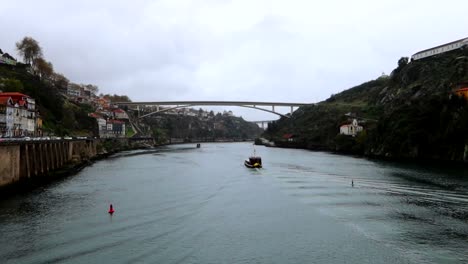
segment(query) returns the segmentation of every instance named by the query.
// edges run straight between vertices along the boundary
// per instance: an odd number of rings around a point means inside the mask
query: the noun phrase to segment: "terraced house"
[[[35,99],[27,95],[16,92],[9,92],[5,93],[0,93],[0,137],[14,137],[35,136],[38,134],[37,127],[37,116],[35,103]]]
[[[0,48],[0,64],[6,64],[15,66],[17,63],[16,59],[7,53],[3,53],[3,52]]]
[[[13,120],[14,104],[11,98],[12,97],[0,97],[0,137],[12,137],[13,135]]]

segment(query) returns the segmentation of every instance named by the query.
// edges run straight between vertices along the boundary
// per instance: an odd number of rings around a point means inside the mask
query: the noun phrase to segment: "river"
[[[293,263],[468,263],[468,170],[460,168],[413,165],[369,160],[365,159],[303,150],[257,147],[257,153],[262,156],[264,168],[251,170],[243,167],[243,161],[252,151],[252,143],[205,143],[198,150],[194,145],[175,145],[149,150],[123,152],[89,166],[76,175],[58,181],[25,194],[20,194],[0,201],[0,263]],[[115,213],[111,217],[107,212],[110,203],[114,205]]]

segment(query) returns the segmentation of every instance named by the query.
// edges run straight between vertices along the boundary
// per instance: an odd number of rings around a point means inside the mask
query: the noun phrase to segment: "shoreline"
[[[34,177],[18,181],[5,186],[0,186],[0,199],[3,199],[15,196],[15,195],[28,193],[40,187],[48,185],[58,181],[75,175],[81,171],[85,168],[93,164],[98,161],[106,159],[115,154],[123,151],[143,149],[149,149],[155,147],[163,146],[168,144],[159,144],[161,145],[147,146],[141,146],[120,148],[120,149],[110,151],[96,154],[97,155],[88,159],[84,159],[76,164],[72,162],[63,166],[63,167],[42,175],[39,177]]]
[[[172,145],[185,145],[201,143],[231,143],[252,142],[254,141],[235,141],[233,140],[229,141],[213,141],[191,142],[184,142],[162,143],[153,145],[135,146],[134,147],[124,146],[118,147],[109,151],[102,152],[93,157],[84,159],[77,163],[70,162],[69,164],[65,164],[63,167],[37,177],[32,177],[27,179],[23,179],[4,186],[0,186],[0,201],[20,194],[25,194],[33,191],[40,187],[46,186],[75,175],[87,167],[92,165],[96,162],[107,159],[113,155],[125,151],[129,151],[145,149],[150,149]]]
[[[467,161],[455,160],[449,160],[435,159],[423,158],[401,157],[390,157],[382,155],[376,155],[359,153],[355,153],[348,151],[340,151],[331,149],[327,147],[308,148],[308,147],[288,145],[279,146],[277,145],[260,144],[254,143],[257,145],[262,145],[266,147],[288,149],[299,149],[318,152],[325,152],[336,155],[340,155],[367,159],[376,161],[380,161],[394,163],[398,163],[410,165],[429,165],[438,167],[439,166],[453,166],[461,168],[465,168],[468,163]]]

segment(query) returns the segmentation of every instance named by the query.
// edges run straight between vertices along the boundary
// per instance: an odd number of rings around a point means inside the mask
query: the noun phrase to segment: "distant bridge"
[[[290,107],[290,113],[292,114],[294,110],[294,107],[298,107],[308,105],[312,105],[308,103],[296,103],[274,102],[263,102],[241,101],[157,101],[153,102],[113,102],[113,104],[124,106],[136,106],[139,113],[140,107],[156,107],[156,111],[146,114],[139,116],[139,118],[143,118],[154,114],[161,113],[169,111],[176,109],[197,106],[236,106],[255,109],[275,114],[284,117],[289,118],[288,116],[280,113],[276,111],[275,107]],[[163,109],[160,109],[160,106],[171,106]],[[272,107],[270,109],[263,108],[258,106]]]
[[[268,128],[268,124],[275,121],[279,121],[277,120],[262,120],[260,121],[247,121],[253,123],[254,123],[264,130],[266,130]]]

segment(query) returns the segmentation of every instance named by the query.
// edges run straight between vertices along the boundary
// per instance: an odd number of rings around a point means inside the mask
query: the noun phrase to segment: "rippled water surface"
[[[412,166],[302,150],[257,147],[257,152],[263,157],[264,168],[253,170],[243,167],[243,160],[253,151],[250,143],[229,143],[225,144],[203,144],[199,150],[192,145],[178,145],[147,151],[123,152],[107,160],[99,161],[78,174],[30,192],[0,201],[0,263],[250,263],[468,263],[468,171],[459,168]],[[107,212],[110,202],[117,212],[111,217]]]

